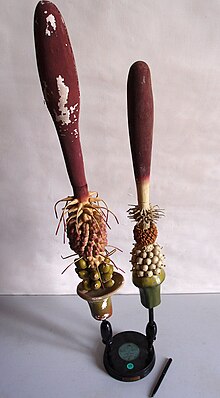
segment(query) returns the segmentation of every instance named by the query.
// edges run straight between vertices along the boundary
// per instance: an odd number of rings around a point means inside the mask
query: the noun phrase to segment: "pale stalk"
[[[136,181],[137,192],[138,206],[141,210],[142,209],[148,210],[150,206],[149,197],[150,185],[149,180],[140,182]]]

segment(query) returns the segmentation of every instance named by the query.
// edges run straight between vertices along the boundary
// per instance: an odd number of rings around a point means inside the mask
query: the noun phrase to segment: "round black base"
[[[108,373],[114,378],[118,380],[127,382],[136,381],[148,375],[153,368],[155,363],[155,354],[153,345],[149,351],[148,346],[148,342],[146,336],[138,332],[132,331],[126,331],[115,335],[112,342],[110,346],[106,346],[104,354],[104,365]]]

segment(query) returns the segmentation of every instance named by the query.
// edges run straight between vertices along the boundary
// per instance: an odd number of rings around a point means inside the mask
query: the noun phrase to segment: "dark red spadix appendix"
[[[128,117],[129,135],[135,178],[137,183],[141,183],[145,181],[149,182],[150,175],[151,159],[152,148],[153,126],[154,112],[150,70],[147,64],[142,61],[136,61],[131,67],[129,71],[127,85],[127,97]]]
[[[56,128],[62,149],[68,173],[75,197],[82,201],[88,199],[88,191],[84,168],[79,132],[80,95],[78,77],[73,53],[66,26],[63,17],[55,5],[48,1],[40,1],[37,5],[34,17],[34,33],[37,63],[41,85],[46,103]]]

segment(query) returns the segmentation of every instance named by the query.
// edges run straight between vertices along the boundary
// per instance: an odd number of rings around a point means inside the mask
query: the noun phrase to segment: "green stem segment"
[[[161,301],[160,290],[160,286],[163,281],[164,281],[165,277],[165,271],[162,269],[160,274],[147,278],[137,278],[133,276],[133,284],[139,288],[141,302],[144,307],[149,309],[155,307],[159,305]]]

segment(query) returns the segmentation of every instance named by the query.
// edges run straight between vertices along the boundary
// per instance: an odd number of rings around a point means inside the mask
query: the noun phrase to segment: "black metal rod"
[[[154,312],[153,308],[149,308],[149,323],[153,323],[154,321]]]
[[[106,346],[110,351],[113,336],[112,329],[110,322],[106,320],[103,320],[100,327],[102,339],[102,341]]]
[[[149,321],[146,327],[146,336],[148,341],[149,349],[152,349],[154,340],[156,339],[157,330],[157,326],[154,320],[154,312],[153,308],[149,308],[148,310],[149,314]]]

